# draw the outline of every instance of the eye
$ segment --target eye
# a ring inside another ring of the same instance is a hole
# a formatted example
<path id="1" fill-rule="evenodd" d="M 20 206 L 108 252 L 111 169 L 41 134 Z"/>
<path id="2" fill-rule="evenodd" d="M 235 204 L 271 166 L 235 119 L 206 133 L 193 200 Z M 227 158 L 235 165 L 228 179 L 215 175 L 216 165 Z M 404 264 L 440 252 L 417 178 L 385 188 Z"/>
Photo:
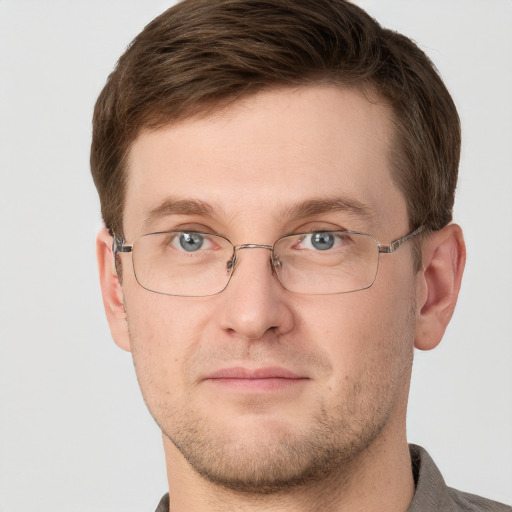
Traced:
<path id="1" fill-rule="evenodd" d="M 334 245 L 335 240 L 333 233 L 327 233 L 323 232 L 321 233 L 314 233 L 311 235 L 309 235 L 311 245 L 316 249 L 321 250 L 326 250 L 331 249 Z"/>
<path id="2" fill-rule="evenodd" d="M 210 249 L 212 245 L 211 240 L 205 235 L 200 233 L 194 232 L 182 232 L 177 234 L 172 240 L 171 244 L 174 248 L 179 250 L 182 249 L 187 252 L 195 252 L 201 250 Z"/>
<path id="3" fill-rule="evenodd" d="M 339 247 L 348 242 L 348 237 L 340 233 L 323 231 L 321 232 L 315 232 L 304 235 L 300 240 L 298 249 L 306 249 L 318 251 L 327 251 L 335 247 Z"/>

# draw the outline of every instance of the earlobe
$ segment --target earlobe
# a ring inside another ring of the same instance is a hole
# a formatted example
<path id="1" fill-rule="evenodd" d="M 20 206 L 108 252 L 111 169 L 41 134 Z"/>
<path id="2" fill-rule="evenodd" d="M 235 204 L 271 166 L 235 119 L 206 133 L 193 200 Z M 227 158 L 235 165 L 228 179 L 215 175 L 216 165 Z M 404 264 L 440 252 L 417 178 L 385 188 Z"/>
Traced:
<path id="1" fill-rule="evenodd" d="M 130 351 L 130 347 L 126 314 L 123 297 L 123 291 L 116 272 L 114 262 L 114 258 L 112 250 L 112 237 L 105 227 L 98 234 L 96 240 L 96 249 L 99 273 L 103 302 L 107 319 L 109 324 L 112 336 L 117 345 L 125 350 Z"/>
<path id="2" fill-rule="evenodd" d="M 441 230 L 435 232 L 424 242 L 422 251 L 423 259 L 423 266 L 418 276 L 417 299 L 417 309 L 415 347 L 422 350 L 429 350 L 436 347 L 440 342 L 453 313 L 457 300 L 464 268 L 466 255 L 465 245 L 461 228 L 455 224 L 450 224 Z"/>

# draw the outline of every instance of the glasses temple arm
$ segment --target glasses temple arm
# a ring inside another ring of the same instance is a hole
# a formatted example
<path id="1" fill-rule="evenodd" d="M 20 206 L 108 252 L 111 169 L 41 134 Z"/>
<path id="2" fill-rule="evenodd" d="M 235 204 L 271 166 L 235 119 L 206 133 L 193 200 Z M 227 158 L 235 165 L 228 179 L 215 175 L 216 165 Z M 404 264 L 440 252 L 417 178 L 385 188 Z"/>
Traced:
<path id="1" fill-rule="evenodd" d="M 419 234 L 425 229 L 424 226 L 421 226 L 416 229 L 410 233 L 394 241 L 387 245 L 378 245 L 379 253 L 392 253 L 396 251 L 399 247 L 411 238 Z"/>

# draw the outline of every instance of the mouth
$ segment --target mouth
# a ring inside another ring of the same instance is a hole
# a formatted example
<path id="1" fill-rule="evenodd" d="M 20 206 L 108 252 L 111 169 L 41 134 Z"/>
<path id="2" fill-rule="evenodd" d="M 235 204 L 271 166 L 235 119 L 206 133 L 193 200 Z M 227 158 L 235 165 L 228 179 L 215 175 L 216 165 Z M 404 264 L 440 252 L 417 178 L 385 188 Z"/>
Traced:
<path id="1" fill-rule="evenodd" d="M 258 368 L 254 369 L 239 367 L 232 367 L 219 370 L 208 375 L 205 380 L 211 384 L 227 390 L 258 393 L 283 390 L 291 387 L 300 385 L 309 380 L 309 378 L 304 376 L 299 375 L 287 369 L 279 367 Z"/>

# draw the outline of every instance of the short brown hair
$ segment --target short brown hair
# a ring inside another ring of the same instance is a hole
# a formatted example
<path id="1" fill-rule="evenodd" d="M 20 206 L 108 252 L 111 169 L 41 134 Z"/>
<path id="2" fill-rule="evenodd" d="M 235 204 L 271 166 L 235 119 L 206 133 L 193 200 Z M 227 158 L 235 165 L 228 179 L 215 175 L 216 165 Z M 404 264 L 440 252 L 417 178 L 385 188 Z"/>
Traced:
<path id="1" fill-rule="evenodd" d="M 431 61 L 410 39 L 393 31 L 383 28 L 363 10 L 346 0 L 185 0 L 157 17 L 138 35 L 119 60 L 98 99 L 94 110 L 91 155 L 92 174 L 99 193 L 104 223 L 112 233 L 123 235 L 122 221 L 126 183 L 126 160 L 131 145 L 142 130 L 158 128 L 187 117 L 209 112 L 243 96 L 273 87 L 331 83 L 344 87 L 361 87 L 374 93 L 392 108 L 395 130 L 392 152 L 392 177 L 406 199 L 411 229 L 422 224 L 429 230 L 441 229 L 451 220 L 460 153 L 460 123 L 454 103 Z"/>

